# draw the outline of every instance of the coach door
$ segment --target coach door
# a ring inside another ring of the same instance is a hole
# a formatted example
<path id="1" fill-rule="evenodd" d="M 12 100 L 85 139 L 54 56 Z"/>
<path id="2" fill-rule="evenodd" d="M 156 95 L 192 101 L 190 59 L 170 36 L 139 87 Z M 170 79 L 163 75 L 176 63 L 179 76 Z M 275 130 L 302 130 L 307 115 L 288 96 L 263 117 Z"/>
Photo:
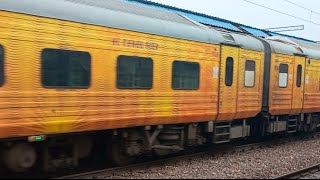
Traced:
<path id="1" fill-rule="evenodd" d="M 280 54 L 275 54 L 273 57 L 273 61 L 271 67 L 272 77 L 270 83 L 270 106 L 269 113 L 272 115 L 290 114 L 290 113 L 292 109 L 293 88 L 294 66 L 295 57 L 293 56 L 286 55 Z"/>
<path id="2" fill-rule="evenodd" d="M 262 71 L 261 66 L 263 62 L 264 57 L 262 52 L 258 52 L 249 50 L 241 49 L 240 51 L 239 64 L 238 81 L 237 104 L 237 114 L 235 119 L 242 119 L 256 116 L 257 114 L 261 112 L 261 103 L 262 92 L 261 90 L 262 86 L 261 82 L 262 78 Z"/>
<path id="3" fill-rule="evenodd" d="M 290 114 L 299 114 L 302 112 L 304 96 L 303 94 L 304 92 L 304 83 L 306 58 L 304 57 L 295 56 L 294 70 L 294 74 L 293 72 L 294 79 L 293 83 L 292 106 L 292 110 Z"/>
<path id="4" fill-rule="evenodd" d="M 226 46 L 222 46 L 221 51 L 220 75 L 219 98 L 219 110 L 218 121 L 229 120 L 233 120 L 235 116 L 236 112 L 237 102 L 237 90 L 238 70 L 239 52 L 239 48 L 237 47 Z"/>

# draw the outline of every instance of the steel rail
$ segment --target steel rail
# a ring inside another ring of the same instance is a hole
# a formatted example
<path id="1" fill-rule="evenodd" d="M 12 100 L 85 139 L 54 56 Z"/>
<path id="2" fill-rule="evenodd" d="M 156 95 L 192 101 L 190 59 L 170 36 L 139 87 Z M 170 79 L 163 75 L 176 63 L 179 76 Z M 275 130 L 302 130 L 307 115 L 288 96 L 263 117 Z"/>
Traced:
<path id="1" fill-rule="evenodd" d="M 307 175 L 307 174 L 314 173 L 320 171 L 320 163 L 306 168 L 305 168 L 292 172 L 273 178 L 275 179 L 298 179 Z"/>

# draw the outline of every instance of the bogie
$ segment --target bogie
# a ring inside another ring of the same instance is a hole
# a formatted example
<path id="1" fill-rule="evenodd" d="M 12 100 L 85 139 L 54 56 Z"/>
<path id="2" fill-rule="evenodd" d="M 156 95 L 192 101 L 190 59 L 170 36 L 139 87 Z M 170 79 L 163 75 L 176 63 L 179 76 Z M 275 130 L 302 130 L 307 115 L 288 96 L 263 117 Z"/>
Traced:
<path id="1" fill-rule="evenodd" d="M 23 143 L 18 142 L 8 145 L 4 146 L 2 152 L 2 157 L 5 167 L 9 169 L 11 171 L 20 173 L 30 171 L 35 165 L 37 161 L 37 153 L 35 148 L 33 144 Z"/>

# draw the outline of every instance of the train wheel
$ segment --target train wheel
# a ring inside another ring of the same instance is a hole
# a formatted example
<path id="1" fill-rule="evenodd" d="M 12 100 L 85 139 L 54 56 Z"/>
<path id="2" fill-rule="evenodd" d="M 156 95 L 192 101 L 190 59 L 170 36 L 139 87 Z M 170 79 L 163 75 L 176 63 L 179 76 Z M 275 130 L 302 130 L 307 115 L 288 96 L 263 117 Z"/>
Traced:
<path id="1" fill-rule="evenodd" d="M 109 159 L 111 159 L 114 164 L 120 166 L 125 166 L 133 163 L 135 159 L 135 157 L 129 156 L 126 152 L 124 147 L 123 146 L 123 142 L 122 144 L 121 140 L 114 140 L 113 143 L 108 145 L 108 151 Z"/>
<path id="2" fill-rule="evenodd" d="M 4 150 L 3 154 L 4 164 L 10 171 L 18 173 L 27 172 L 36 164 L 37 157 L 35 148 L 29 144 L 25 143 L 17 143 L 19 144 L 15 144 L 8 148 Z"/>
<path id="3" fill-rule="evenodd" d="M 304 124 L 304 131 L 306 132 L 315 133 L 320 120 L 319 117 L 315 117 L 315 116 L 310 115 L 308 116 L 309 124 L 305 123 L 307 124 Z"/>

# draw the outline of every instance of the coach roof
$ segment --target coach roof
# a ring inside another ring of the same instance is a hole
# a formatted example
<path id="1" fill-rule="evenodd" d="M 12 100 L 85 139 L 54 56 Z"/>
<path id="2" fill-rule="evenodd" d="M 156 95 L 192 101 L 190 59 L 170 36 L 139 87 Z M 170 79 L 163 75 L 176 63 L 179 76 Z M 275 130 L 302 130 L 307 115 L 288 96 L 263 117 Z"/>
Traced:
<path id="1" fill-rule="evenodd" d="M 276 36 L 267 38 L 269 40 L 275 41 L 287 44 L 291 46 L 296 48 L 301 49 L 304 55 L 310 58 L 320 59 L 320 44 L 310 42 L 299 40 L 292 38 L 285 37 L 281 36 Z"/>
<path id="2" fill-rule="evenodd" d="M 225 41 L 219 32 L 212 30 L 205 26 L 174 13 L 150 8 L 119 0 L 1 0 L 0 6 L 0 10 L 15 12 L 38 16 L 58 19 L 108 27 L 159 35 L 201 42 L 217 44 Z"/>
<path id="3" fill-rule="evenodd" d="M 210 28 L 219 32 L 223 36 L 224 40 L 223 44 L 233 45 L 238 46 L 244 49 L 259 51 L 265 51 L 265 49 L 263 43 L 257 38 L 251 35 L 243 33 L 238 32 L 234 32 L 217 27 L 210 27 L 209 25 Z"/>

